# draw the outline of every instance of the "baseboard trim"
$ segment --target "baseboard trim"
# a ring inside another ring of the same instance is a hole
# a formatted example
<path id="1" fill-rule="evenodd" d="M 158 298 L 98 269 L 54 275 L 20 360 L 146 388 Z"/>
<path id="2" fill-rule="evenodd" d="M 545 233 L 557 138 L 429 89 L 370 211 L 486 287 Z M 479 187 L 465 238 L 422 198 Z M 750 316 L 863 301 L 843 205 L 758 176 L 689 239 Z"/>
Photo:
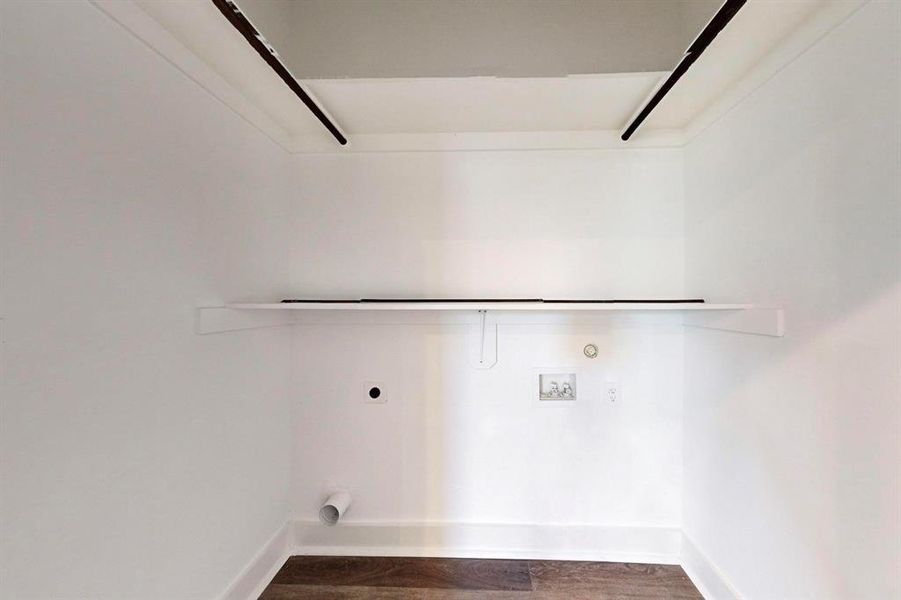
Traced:
<path id="1" fill-rule="evenodd" d="M 680 565 L 706 600 L 741 600 L 741 596 L 721 571 L 681 529 L 672 527 L 502 524 L 433 523 L 344 523 L 328 528 L 317 521 L 289 521 L 276 531 L 220 596 L 218 600 L 256 600 L 291 555 L 354 556 L 390 556 L 575 560 Z"/>
<path id="2" fill-rule="evenodd" d="M 680 564 L 682 536 L 679 528 L 653 527 L 623 527 L 513 524 L 417 523 L 386 524 L 380 523 L 343 523 L 330 528 L 313 521 L 294 521 L 293 526 L 294 554 L 318 555 L 401 556 L 609 561 L 663 564 Z"/>
<path id="3" fill-rule="evenodd" d="M 256 600 L 274 577 L 290 555 L 294 554 L 293 543 L 293 525 L 289 522 L 281 526 L 269 540 L 257 553 L 220 596 L 219 600 Z"/>
<path id="4" fill-rule="evenodd" d="M 706 600 L 740 600 L 741 596 L 731 584 L 720 569 L 700 550 L 695 542 L 683 532 L 682 537 L 682 559 L 681 564 L 683 569 Z"/>

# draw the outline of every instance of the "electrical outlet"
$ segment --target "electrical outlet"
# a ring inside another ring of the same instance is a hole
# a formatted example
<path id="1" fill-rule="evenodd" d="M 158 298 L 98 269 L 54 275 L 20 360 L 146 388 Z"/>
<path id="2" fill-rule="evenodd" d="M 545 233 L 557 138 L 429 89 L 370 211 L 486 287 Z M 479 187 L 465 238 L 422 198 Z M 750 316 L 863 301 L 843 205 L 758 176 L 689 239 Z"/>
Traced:
<path id="1" fill-rule="evenodd" d="M 619 385 L 616 381 L 607 381 L 605 385 L 605 399 L 611 402 L 617 402 L 622 400 L 622 394 Z"/>

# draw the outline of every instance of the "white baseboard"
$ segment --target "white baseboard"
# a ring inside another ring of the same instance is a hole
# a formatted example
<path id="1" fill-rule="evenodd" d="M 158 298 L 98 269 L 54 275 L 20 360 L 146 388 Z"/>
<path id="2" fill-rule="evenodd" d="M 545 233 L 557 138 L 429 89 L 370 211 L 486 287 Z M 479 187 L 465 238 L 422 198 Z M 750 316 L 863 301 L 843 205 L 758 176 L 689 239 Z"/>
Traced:
<path id="1" fill-rule="evenodd" d="M 293 551 L 293 537 L 292 524 L 289 522 L 281 526 L 219 597 L 222 600 L 256 600 L 276 574 Z"/>
<path id="2" fill-rule="evenodd" d="M 409 556 L 609 561 L 666 564 L 680 564 L 682 536 L 679 528 L 653 527 L 616 527 L 560 525 L 432 523 L 389 524 L 373 523 L 342 523 L 331 528 L 313 521 L 294 521 L 294 554 L 309 555 Z"/>
<path id="3" fill-rule="evenodd" d="M 721 571 L 700 550 L 690 537 L 682 533 L 682 559 L 681 564 L 683 569 L 706 600 L 740 600 L 741 597 Z"/>
<path id="4" fill-rule="evenodd" d="M 223 600 L 256 600 L 290 555 L 401 556 L 429 557 L 579 560 L 681 565 L 706 600 L 740 600 L 741 596 L 722 573 L 679 528 L 560 525 L 434 523 L 343 523 L 329 528 L 316 521 L 289 521 L 277 531 L 219 597 Z"/>

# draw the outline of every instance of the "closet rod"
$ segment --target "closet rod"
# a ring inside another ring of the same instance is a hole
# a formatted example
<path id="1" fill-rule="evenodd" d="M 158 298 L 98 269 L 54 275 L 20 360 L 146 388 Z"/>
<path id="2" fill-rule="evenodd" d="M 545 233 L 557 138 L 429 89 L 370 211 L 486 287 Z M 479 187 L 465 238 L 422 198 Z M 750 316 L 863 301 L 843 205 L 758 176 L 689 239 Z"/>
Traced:
<path id="1" fill-rule="evenodd" d="M 664 82 L 645 103 L 621 135 L 622 141 L 627 141 L 661 101 L 706 49 L 714 39 L 728 24 L 747 0 L 726 0 L 717 12 L 689 47 L 675 68 Z"/>
<path id="2" fill-rule="evenodd" d="M 304 90 L 278 58 L 274 51 L 246 17 L 238 6 L 231 0 L 211 0 L 217 8 L 263 59 L 279 76 L 335 138 L 342 145 L 347 145 L 347 139 L 322 110 Z"/>

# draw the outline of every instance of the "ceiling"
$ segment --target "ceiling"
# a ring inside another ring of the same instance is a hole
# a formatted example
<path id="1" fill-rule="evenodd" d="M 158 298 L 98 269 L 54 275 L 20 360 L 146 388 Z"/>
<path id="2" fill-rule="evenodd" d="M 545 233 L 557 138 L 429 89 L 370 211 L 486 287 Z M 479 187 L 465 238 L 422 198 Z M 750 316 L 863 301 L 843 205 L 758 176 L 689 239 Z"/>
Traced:
<path id="1" fill-rule="evenodd" d="M 619 129 L 637 105 L 650 92 L 663 73 L 651 73 L 543 78 L 493 78 L 318 79 L 304 81 L 308 87 L 348 133 L 386 134 L 395 133 L 511 132 L 559 130 L 572 131 Z"/>
<path id="2" fill-rule="evenodd" d="M 95 4 L 218 98 L 291 152 L 338 152 L 403 150 L 604 147 L 623 146 L 618 134 L 680 57 L 695 35 L 687 32 L 702 28 L 713 5 L 707 0 L 578 1 L 562 0 L 486 0 L 467 2 L 440 0 L 237 0 L 304 88 L 351 140 L 340 148 L 320 123 L 209 1 L 93 0 Z M 754 85 L 760 84 L 862 4 L 864 0 L 750 0 L 650 116 L 628 145 L 677 145 L 702 118 L 725 111 Z"/>
<path id="3" fill-rule="evenodd" d="M 722 0 L 469 0 L 236 0 L 245 15 L 268 40 L 294 75 L 303 79 L 451 77 L 493 76 L 514 77 L 556 77 L 570 75 L 651 72 L 668 70 L 720 6 Z"/>

